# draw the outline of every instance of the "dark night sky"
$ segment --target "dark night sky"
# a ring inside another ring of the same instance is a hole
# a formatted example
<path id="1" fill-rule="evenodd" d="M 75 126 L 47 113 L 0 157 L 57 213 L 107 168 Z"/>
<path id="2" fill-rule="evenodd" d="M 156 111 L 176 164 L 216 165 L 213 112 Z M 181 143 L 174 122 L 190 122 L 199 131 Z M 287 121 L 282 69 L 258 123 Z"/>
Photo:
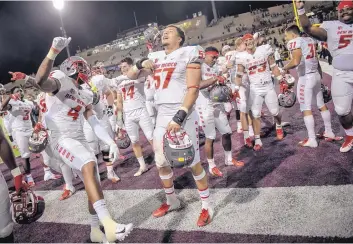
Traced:
<path id="1" fill-rule="evenodd" d="M 201 11 L 211 19 L 212 15 L 211 2 L 185 2 L 179 1 L 175 2 L 165 1 L 161 2 L 135 1 L 125 2 L 121 1 L 115 2 L 105 2 L 101 1 L 91 2 L 82 2 L 73 1 L 65 3 L 63 14 L 65 28 L 68 34 L 72 39 L 70 46 L 71 54 L 75 53 L 78 46 L 82 47 L 93 46 L 106 43 L 115 39 L 117 32 L 131 28 L 135 26 L 133 11 L 135 11 L 139 25 L 154 21 L 158 18 L 158 23 L 164 25 L 177 22 L 185 19 L 187 14 L 191 18 L 193 12 Z M 50 45 L 53 37 L 61 35 L 59 14 L 50 1 L 43 2 L 0 2 L 0 77 L 1 83 L 8 83 L 10 77 L 6 72 L 11 71 L 21 71 L 29 74 L 36 71 L 40 63 L 45 56 Z M 232 1 L 217 1 L 216 6 L 221 16 L 247 12 L 251 3 L 253 9 L 261 7 L 269 7 L 282 3 L 277 1 L 268 2 Z M 62 61 L 66 54 L 61 54 L 57 61 Z"/>

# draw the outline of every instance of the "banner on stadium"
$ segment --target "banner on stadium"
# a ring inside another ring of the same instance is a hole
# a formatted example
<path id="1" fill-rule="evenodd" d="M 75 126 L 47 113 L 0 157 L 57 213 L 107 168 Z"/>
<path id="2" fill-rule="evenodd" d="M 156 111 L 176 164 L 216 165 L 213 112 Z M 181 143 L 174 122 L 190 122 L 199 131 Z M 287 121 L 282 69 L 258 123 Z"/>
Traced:
<path id="1" fill-rule="evenodd" d="M 11 147 L 15 157 L 19 157 L 20 155 L 20 153 L 16 145 L 15 147 L 10 140 L 9 137 L 8 133 L 5 127 L 3 122 L 3 118 L 0 118 L 0 125 Z M 3 162 L 1 158 L 0 159 L 0 164 L 4 163 Z"/>

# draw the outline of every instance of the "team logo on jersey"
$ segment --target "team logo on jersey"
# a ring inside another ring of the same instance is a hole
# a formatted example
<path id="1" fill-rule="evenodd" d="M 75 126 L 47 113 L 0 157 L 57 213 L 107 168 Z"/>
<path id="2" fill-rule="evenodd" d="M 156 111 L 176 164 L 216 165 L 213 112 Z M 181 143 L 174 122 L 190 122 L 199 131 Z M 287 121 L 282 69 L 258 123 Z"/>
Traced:
<path id="1" fill-rule="evenodd" d="M 75 94 L 75 90 L 72 88 L 71 90 L 70 88 L 70 92 L 71 94 Z"/>

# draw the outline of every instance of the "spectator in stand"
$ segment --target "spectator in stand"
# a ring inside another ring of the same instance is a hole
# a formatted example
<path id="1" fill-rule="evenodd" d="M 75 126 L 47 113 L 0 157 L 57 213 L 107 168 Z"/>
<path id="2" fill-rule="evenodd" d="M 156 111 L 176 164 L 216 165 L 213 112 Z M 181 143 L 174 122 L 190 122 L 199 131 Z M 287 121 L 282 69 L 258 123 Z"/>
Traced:
<path id="1" fill-rule="evenodd" d="M 278 47 L 277 49 L 276 47 L 274 55 L 275 57 L 275 61 L 277 65 L 277 66 L 281 67 L 284 67 L 283 62 L 281 58 L 280 52 Z M 280 65 L 281 63 L 281 66 Z"/>

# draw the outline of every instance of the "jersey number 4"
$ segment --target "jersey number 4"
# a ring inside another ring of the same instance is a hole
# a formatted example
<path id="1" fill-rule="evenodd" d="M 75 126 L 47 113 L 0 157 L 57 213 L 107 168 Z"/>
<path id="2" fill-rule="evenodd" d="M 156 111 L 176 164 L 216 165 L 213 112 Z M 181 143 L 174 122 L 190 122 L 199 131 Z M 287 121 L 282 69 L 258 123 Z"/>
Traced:
<path id="1" fill-rule="evenodd" d="M 338 49 L 341 49 L 347 47 L 351 42 L 353 36 L 352 34 L 348 34 L 346 35 L 341 35 L 339 41 Z"/>
<path id="2" fill-rule="evenodd" d="M 131 100 L 132 99 L 133 99 L 135 91 L 134 93 L 134 87 L 133 85 L 131 86 L 126 90 L 124 86 L 122 89 L 123 95 L 124 100 L 126 100 L 127 96 L 129 96 Z"/>
<path id="3" fill-rule="evenodd" d="M 68 113 L 67 115 L 73 118 L 73 121 L 76 121 L 79 116 L 79 113 L 82 108 L 80 105 L 76 106 L 75 108 L 71 108 L 71 109 Z"/>
<path id="4" fill-rule="evenodd" d="M 175 69 L 176 68 L 162 68 L 164 69 L 159 69 L 155 70 L 154 74 L 155 86 L 156 89 L 159 89 L 160 86 L 162 81 L 161 80 L 161 74 L 162 74 L 166 73 L 165 78 L 163 82 L 163 84 L 162 89 L 166 89 L 168 86 L 172 75 Z"/>

